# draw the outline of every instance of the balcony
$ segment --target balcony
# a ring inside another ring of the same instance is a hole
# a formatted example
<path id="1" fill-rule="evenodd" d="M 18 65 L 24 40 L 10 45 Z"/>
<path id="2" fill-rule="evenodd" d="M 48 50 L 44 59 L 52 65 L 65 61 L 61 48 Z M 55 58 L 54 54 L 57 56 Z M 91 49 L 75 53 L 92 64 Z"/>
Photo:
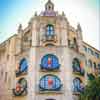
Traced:
<path id="1" fill-rule="evenodd" d="M 56 43 L 57 41 L 57 37 L 54 33 L 54 35 L 44 35 L 42 41 L 43 42 L 52 42 Z"/>

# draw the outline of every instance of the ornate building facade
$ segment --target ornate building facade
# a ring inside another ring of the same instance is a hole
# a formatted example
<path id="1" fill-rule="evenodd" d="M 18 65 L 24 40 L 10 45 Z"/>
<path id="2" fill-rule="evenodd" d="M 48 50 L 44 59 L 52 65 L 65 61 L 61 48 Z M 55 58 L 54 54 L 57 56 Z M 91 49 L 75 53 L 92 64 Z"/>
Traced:
<path id="1" fill-rule="evenodd" d="M 60 14 L 54 10 L 54 4 L 50 1 L 52 0 L 48 0 L 48 1 L 45 5 L 45 11 L 41 12 L 38 16 L 37 12 L 30 20 L 27 27 L 24 30 L 22 26 L 20 23 L 18 30 L 18 34 L 15 35 L 11 37 L 7 40 L 0 44 L 0 82 L 2 79 L 2 83 L 0 86 L 5 86 L 3 90 L 1 91 L 0 96 L 1 100 L 77 100 L 79 94 L 84 91 L 85 86 L 87 83 L 87 81 L 92 79 L 100 75 L 100 51 L 99 51 L 91 46 L 84 42 L 83 41 L 82 34 L 82 30 L 80 24 L 77 25 L 77 29 L 71 26 L 69 22 L 64 13 Z"/>

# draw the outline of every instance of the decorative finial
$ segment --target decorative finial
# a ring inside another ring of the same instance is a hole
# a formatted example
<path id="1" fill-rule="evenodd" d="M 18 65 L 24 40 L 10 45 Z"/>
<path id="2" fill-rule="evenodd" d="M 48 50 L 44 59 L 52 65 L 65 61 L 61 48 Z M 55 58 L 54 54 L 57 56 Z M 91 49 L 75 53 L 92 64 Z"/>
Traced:
<path id="1" fill-rule="evenodd" d="M 52 3 L 51 0 L 48 0 L 47 4 L 48 3 Z"/>
<path id="2" fill-rule="evenodd" d="M 62 13 L 62 16 L 65 16 L 64 10 Z"/>
<path id="3" fill-rule="evenodd" d="M 48 2 L 51 2 L 51 0 L 48 0 Z"/>
<path id="4" fill-rule="evenodd" d="M 35 12 L 34 16 L 37 16 L 37 12 Z"/>
<path id="5" fill-rule="evenodd" d="M 18 31 L 19 34 L 22 30 L 22 24 L 19 24 Z"/>
<path id="6" fill-rule="evenodd" d="M 50 10 L 54 10 L 54 4 L 50 1 L 52 0 L 48 0 L 48 1 L 45 5 L 45 10 L 49 11 Z"/>
<path id="7" fill-rule="evenodd" d="M 78 29 L 81 33 L 82 31 L 80 24 L 81 23 L 78 23 L 77 27 L 77 31 Z"/>

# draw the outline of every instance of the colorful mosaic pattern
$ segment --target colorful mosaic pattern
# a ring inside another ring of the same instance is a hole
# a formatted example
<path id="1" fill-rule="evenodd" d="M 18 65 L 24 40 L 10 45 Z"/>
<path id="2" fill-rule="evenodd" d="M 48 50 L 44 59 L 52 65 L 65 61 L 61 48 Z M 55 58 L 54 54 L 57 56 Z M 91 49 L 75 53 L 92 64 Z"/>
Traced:
<path id="1" fill-rule="evenodd" d="M 16 76 L 18 76 L 22 74 L 23 73 L 27 72 L 28 68 L 28 63 L 26 59 L 24 57 L 20 62 L 17 69 L 16 74 Z"/>
<path id="2" fill-rule="evenodd" d="M 83 65 L 83 63 L 78 60 L 80 59 L 74 58 L 72 64 L 73 72 L 79 73 L 80 75 L 84 75 L 85 71 Z"/>
<path id="3" fill-rule="evenodd" d="M 25 78 L 20 78 L 22 79 L 19 79 L 17 83 L 16 82 L 16 86 L 14 90 L 13 88 L 13 94 L 16 96 L 26 95 L 27 93 L 27 82 Z"/>
<path id="4" fill-rule="evenodd" d="M 42 69 L 50 70 L 59 69 L 60 66 L 58 58 L 54 55 L 50 54 L 49 54 L 47 55 L 46 55 L 42 58 L 40 66 L 41 66 L 41 70 Z"/>
<path id="5" fill-rule="evenodd" d="M 61 86 L 61 81 L 57 76 L 48 74 L 48 75 L 43 76 L 40 80 L 40 85 L 39 83 L 40 90 L 45 90 L 43 91 L 48 90 L 49 91 L 60 90 Z"/>

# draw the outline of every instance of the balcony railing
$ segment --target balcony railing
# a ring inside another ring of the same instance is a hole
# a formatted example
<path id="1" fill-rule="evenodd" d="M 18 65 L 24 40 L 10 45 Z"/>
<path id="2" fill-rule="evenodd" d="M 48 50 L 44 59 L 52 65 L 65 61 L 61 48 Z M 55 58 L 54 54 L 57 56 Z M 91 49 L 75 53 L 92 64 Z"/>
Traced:
<path id="1" fill-rule="evenodd" d="M 51 42 L 56 42 L 57 41 L 57 37 L 54 33 L 54 35 L 44 35 L 42 41 L 44 42 L 48 42 L 46 41 Z"/>

